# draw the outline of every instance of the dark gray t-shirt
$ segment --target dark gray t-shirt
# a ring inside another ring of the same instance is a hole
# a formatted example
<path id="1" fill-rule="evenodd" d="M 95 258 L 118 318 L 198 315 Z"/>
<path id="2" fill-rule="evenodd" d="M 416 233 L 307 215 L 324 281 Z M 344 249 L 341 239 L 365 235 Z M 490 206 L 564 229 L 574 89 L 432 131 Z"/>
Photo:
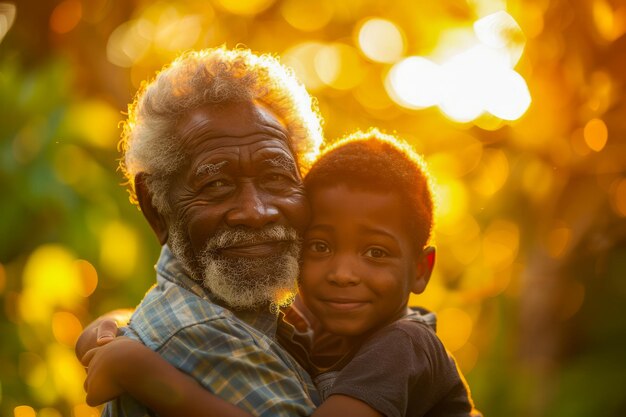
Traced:
<path id="1" fill-rule="evenodd" d="M 433 417 L 482 416 L 473 407 L 469 390 L 455 363 L 433 331 L 425 324 L 411 319 L 401 319 L 380 330 L 364 343 L 354 357 L 338 374 L 328 395 L 342 394 L 361 400 L 388 417 L 420 416 Z"/>

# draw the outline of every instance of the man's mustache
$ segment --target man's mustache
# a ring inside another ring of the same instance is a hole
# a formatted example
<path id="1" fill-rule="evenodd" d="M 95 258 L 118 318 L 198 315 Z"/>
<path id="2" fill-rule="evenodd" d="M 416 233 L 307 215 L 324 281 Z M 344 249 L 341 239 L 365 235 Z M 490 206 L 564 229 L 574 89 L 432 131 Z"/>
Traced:
<path id="1" fill-rule="evenodd" d="M 214 254 L 221 249 L 238 246 L 247 245 L 251 245 L 259 243 L 276 242 L 295 242 L 300 240 L 300 236 L 294 228 L 281 225 L 271 225 L 258 229 L 251 229 L 243 227 L 229 228 L 225 228 L 219 229 L 207 243 L 205 248 L 205 252 Z"/>

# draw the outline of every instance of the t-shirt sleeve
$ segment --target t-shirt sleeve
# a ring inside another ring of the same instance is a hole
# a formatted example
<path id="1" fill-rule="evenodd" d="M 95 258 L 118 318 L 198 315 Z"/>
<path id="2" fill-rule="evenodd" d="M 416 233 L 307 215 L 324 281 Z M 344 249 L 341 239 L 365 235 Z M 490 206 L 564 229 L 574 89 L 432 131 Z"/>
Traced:
<path id="1" fill-rule="evenodd" d="M 270 351 L 268 346 L 258 346 L 260 342 L 253 339 L 246 330 L 232 323 L 216 321 L 209 325 L 197 325 L 184 328 L 168 341 L 159 351 L 162 356 L 183 371 L 191 375 L 207 389 L 227 401 L 238 406 L 256 416 L 308 416 L 313 412 L 314 406 L 299 376 L 283 361 Z"/>
<path id="2" fill-rule="evenodd" d="M 461 381 L 456 365 L 434 333 L 425 324 L 407 321 L 400 321 L 382 329 L 365 342 L 351 362 L 340 372 L 330 393 L 347 395 L 363 401 L 384 415 L 390 417 L 400 417 L 418 412 L 423 415 L 446 399 Z M 466 410 L 461 414 L 452 413 L 448 415 L 469 415 L 469 401 L 466 396 L 461 407 Z"/>

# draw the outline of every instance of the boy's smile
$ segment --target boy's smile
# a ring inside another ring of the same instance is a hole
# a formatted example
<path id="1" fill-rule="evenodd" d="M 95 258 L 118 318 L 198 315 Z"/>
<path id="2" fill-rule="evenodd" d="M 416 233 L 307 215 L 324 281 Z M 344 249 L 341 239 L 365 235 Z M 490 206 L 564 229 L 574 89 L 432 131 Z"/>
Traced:
<path id="1" fill-rule="evenodd" d="M 402 199 L 398 193 L 391 192 L 367 191 L 341 184 L 310 190 L 309 195 L 313 214 L 311 224 L 305 235 L 301 284 L 303 300 L 329 332 L 347 336 L 359 336 L 379 328 L 403 316 L 410 292 L 421 293 L 427 284 L 432 266 L 425 259 L 420 248 L 416 248 L 409 234 L 407 215 Z"/>

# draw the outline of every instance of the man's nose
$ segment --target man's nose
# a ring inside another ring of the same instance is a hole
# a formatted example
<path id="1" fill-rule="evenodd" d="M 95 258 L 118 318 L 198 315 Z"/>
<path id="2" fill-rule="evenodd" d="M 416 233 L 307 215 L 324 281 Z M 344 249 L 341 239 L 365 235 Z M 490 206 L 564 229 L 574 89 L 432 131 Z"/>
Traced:
<path id="1" fill-rule="evenodd" d="M 275 223 L 279 220 L 280 214 L 276 206 L 274 205 L 272 196 L 265 193 L 257 188 L 253 182 L 243 183 L 232 208 L 226 213 L 226 222 L 229 227 L 241 226 L 245 226 L 253 228 L 260 228 L 269 224 Z"/>

